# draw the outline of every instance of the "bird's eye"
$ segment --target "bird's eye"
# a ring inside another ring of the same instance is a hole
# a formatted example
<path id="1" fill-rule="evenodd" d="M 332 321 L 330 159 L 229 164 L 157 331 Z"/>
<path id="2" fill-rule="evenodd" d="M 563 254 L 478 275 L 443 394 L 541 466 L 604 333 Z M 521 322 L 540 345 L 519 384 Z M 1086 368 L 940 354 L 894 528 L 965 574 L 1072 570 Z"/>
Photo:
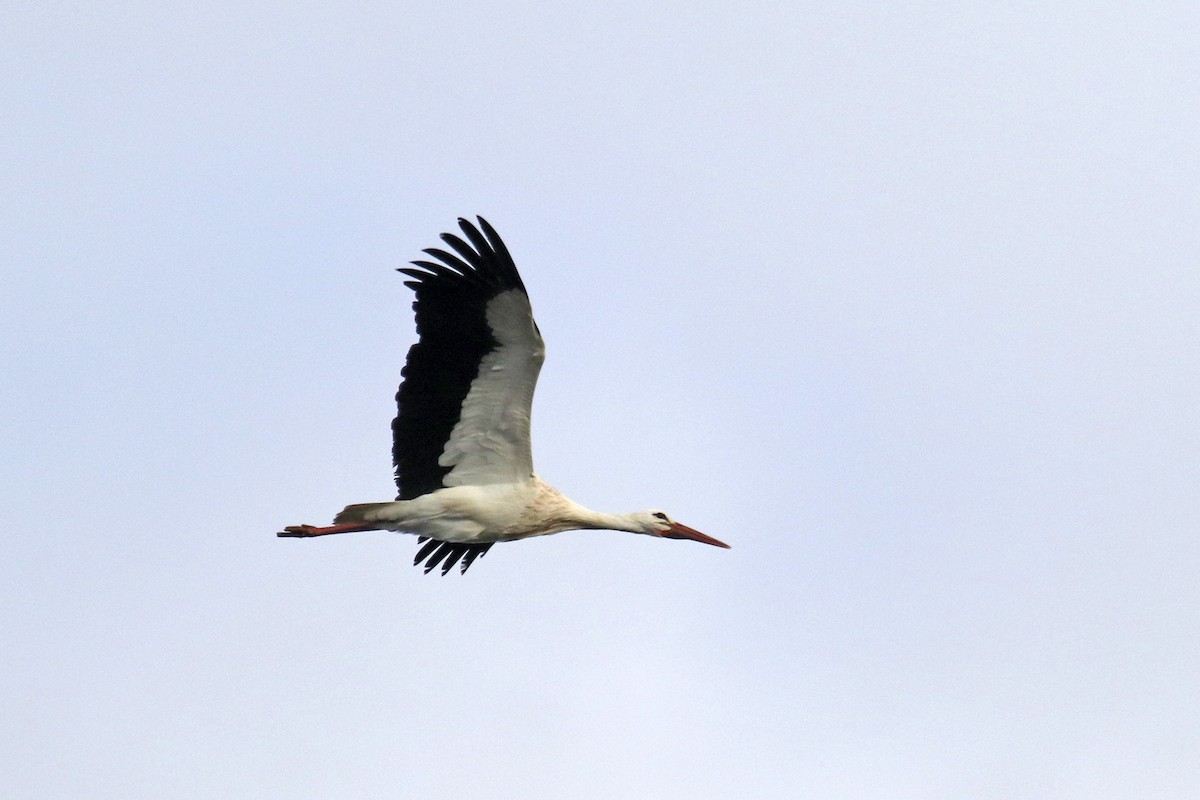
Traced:
<path id="1" fill-rule="evenodd" d="M 651 515 L 663 521 L 669 521 L 668 517 L 665 513 L 661 512 L 655 512 Z"/>

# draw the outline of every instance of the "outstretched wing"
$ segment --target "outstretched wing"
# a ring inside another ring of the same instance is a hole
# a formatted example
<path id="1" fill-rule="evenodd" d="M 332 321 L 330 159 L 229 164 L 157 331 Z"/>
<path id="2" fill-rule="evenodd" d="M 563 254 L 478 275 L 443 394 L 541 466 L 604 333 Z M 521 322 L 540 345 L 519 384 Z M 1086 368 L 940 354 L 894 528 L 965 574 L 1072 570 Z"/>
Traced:
<path id="1" fill-rule="evenodd" d="M 400 500 L 411 499 L 447 486 L 515 482 L 531 478 L 530 411 L 536 382 L 544 357 L 544 344 L 533 318 L 527 292 L 504 243 L 486 220 L 479 216 L 478 227 L 463 218 L 458 221 L 466 240 L 447 232 L 440 237 L 454 253 L 434 248 L 423 251 L 433 259 L 413 261 L 415 267 L 398 270 L 413 279 L 404 283 L 416 292 L 414 307 L 419 341 L 410 348 L 397 397 L 399 412 L 393 423 L 393 461 Z"/>

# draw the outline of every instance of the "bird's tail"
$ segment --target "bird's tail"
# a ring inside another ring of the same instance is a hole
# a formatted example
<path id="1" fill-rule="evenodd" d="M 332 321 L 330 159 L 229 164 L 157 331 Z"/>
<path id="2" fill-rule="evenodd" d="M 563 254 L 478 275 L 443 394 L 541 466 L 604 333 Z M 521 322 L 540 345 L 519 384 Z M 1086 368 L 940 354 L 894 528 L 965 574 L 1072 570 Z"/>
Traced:
<path id="1" fill-rule="evenodd" d="M 334 524 L 353 523 L 367 523 L 379 521 L 379 517 L 375 512 L 382 508 L 393 504 L 385 502 L 350 504 L 334 517 Z"/>

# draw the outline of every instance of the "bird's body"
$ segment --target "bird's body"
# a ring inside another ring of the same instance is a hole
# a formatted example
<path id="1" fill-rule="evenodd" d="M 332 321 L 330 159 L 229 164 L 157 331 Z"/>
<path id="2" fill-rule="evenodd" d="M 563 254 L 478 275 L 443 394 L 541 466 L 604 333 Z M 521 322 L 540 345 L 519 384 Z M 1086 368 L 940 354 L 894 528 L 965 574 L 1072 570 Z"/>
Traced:
<path id="1" fill-rule="evenodd" d="M 398 396 L 399 412 L 393 423 L 393 459 L 399 495 L 396 501 L 349 505 L 327 527 L 291 526 L 278 536 L 302 538 L 355 531 L 388 530 L 417 534 L 425 543 L 414 563 L 426 562 L 426 573 L 440 564 L 444 575 L 461 559 L 462 572 L 495 543 L 579 529 L 612 529 L 672 538 L 686 538 L 728 548 L 725 544 L 670 520 L 663 512 L 650 511 L 621 514 L 596 513 L 568 499 L 534 474 L 529 435 L 532 398 L 545 351 L 524 286 L 508 251 L 492 227 L 479 217 L 479 228 L 460 218 L 459 225 L 471 244 L 449 233 L 441 237 L 458 255 L 434 248 L 424 251 L 440 262 L 414 261 L 418 269 L 402 269 L 416 293 L 414 305 L 419 341 L 410 348 Z"/>
<path id="2" fill-rule="evenodd" d="M 493 543 L 555 533 L 583 527 L 582 508 L 534 475 L 531 480 L 497 484 L 452 486 L 410 500 L 350 505 L 336 516 L 335 523 L 378 523 L 381 528 L 414 533 L 441 541 L 466 544 Z"/>

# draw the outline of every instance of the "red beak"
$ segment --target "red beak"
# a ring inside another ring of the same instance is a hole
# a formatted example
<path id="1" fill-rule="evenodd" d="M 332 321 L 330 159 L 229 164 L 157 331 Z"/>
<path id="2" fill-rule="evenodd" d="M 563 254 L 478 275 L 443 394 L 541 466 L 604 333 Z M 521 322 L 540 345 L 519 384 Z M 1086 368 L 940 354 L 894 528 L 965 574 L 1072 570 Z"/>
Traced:
<path id="1" fill-rule="evenodd" d="M 670 528 L 661 534 L 664 538 L 681 539 L 687 539 L 728 549 L 730 549 L 730 545 L 727 544 L 691 528 L 678 523 L 672 523 Z"/>

